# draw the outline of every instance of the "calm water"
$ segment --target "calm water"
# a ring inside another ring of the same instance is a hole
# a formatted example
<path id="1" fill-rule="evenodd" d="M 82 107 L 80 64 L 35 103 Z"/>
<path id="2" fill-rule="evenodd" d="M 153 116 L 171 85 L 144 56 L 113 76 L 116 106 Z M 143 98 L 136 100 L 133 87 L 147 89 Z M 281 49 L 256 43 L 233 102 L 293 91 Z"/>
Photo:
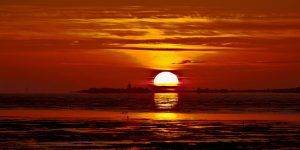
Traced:
<path id="1" fill-rule="evenodd" d="M 147 112 L 167 111 L 176 112 L 197 113 L 195 112 L 208 113 L 268 113 L 291 114 L 300 114 L 300 94 L 265 94 L 261 93 L 255 94 L 252 93 L 248 94 L 239 93 L 235 94 L 204 94 L 188 93 L 184 94 L 170 93 L 160 93 L 152 94 L 97 94 L 93 95 L 89 94 L 44 94 L 4 95 L 0 95 L 0 109 L 73 109 L 88 110 L 111 111 Z"/>
<path id="2" fill-rule="evenodd" d="M 102 148 L 106 149 L 125 148 L 149 148 L 194 149 L 223 149 L 227 148 L 234 149 L 295 149 L 300 148 L 300 94 L 265 94 L 261 93 L 209 94 L 183 93 L 161 93 L 149 94 L 98 94 L 92 95 L 86 94 L 0 94 L 0 148 L 19 149 L 94 149 Z"/>

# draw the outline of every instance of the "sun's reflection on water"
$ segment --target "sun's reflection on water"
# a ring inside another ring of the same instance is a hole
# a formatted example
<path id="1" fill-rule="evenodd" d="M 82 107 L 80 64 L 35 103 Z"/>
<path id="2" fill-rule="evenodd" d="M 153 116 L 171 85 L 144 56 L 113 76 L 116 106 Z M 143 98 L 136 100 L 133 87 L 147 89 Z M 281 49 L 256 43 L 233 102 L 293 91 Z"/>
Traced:
<path id="1" fill-rule="evenodd" d="M 172 109 L 178 104 L 178 100 L 179 98 L 178 93 L 155 93 L 154 96 L 154 101 L 157 109 L 164 110 L 168 110 Z"/>

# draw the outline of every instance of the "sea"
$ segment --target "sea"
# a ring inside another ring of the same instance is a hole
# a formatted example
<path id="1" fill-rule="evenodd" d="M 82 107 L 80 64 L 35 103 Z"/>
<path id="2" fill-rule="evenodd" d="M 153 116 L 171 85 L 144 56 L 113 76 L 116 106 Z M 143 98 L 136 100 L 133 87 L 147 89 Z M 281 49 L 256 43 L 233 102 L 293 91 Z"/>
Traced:
<path id="1" fill-rule="evenodd" d="M 67 94 L 0 94 L 0 149 L 300 149 L 300 94 L 286 93 L 133 93 L 111 94 L 85 94 L 69 93 Z"/>

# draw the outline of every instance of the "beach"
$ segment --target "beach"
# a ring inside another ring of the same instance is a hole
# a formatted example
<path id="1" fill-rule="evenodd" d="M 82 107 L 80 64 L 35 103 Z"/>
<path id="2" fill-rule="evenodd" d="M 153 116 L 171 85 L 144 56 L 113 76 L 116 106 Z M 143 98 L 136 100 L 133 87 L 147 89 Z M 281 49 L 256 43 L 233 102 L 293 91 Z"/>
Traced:
<path id="1" fill-rule="evenodd" d="M 211 108 L 206 111 L 188 108 L 186 109 L 177 105 L 182 105 L 179 101 L 201 104 L 199 100 L 201 95 L 196 94 L 178 95 L 178 103 L 174 103 L 174 99 L 170 101 L 173 107 L 161 107 L 162 104 L 167 105 L 167 101 L 159 103 L 147 94 L 132 94 L 128 96 L 133 99 L 127 101 L 135 101 L 135 105 L 129 105 L 125 102 L 120 102 L 119 105 L 128 105 L 118 111 L 114 109 L 109 105 L 93 108 L 86 108 L 87 103 L 95 102 L 95 99 L 107 98 L 109 97 L 118 101 L 118 98 L 125 95 L 116 94 L 108 95 L 68 95 L 40 95 L 38 99 L 31 101 L 32 105 L 30 107 L 24 104 L 24 98 L 27 99 L 31 97 L 30 95 L 10 95 L 10 99 L 15 99 L 15 104 L 1 101 L 0 120 L 0 146 L 10 149 L 117 149 L 121 148 L 136 149 L 157 149 L 161 148 L 176 149 L 277 149 L 295 149 L 299 148 L 300 124 L 300 113 L 289 111 L 289 109 L 278 109 L 274 104 L 272 111 L 259 111 L 233 111 L 235 108 L 220 109 L 213 112 Z M 223 99 L 230 96 L 232 100 L 227 105 L 237 101 L 242 97 L 254 98 L 258 99 L 263 96 L 265 99 L 267 94 L 209 94 L 201 97 Z M 48 104 L 54 101 L 58 105 L 58 101 L 66 101 L 71 104 L 70 99 L 76 97 L 80 100 L 73 100 L 73 105 L 82 99 L 80 103 L 81 109 L 70 109 L 67 105 L 53 106 Z M 147 102 L 146 96 L 154 103 L 150 106 L 145 105 L 145 109 L 139 107 L 139 111 L 133 108 L 138 107 L 140 102 L 136 99 L 144 98 Z M 284 95 L 277 94 L 269 97 L 272 105 L 272 100 L 276 102 L 277 98 Z M 296 98 L 297 95 L 285 94 L 284 96 L 289 99 Z M 46 98 L 43 103 L 39 103 L 35 105 L 34 101 L 38 102 Z M 96 101 L 100 105 L 102 101 Z M 19 104 L 23 101 L 23 107 Z M 102 103 L 108 102 L 103 99 Z"/>

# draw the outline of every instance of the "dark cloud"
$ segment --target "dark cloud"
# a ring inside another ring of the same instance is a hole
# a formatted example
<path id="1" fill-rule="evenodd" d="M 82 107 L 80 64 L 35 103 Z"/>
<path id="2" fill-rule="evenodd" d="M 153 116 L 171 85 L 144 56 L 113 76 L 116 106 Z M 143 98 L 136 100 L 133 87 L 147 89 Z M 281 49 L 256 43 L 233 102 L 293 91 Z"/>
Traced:
<path id="1" fill-rule="evenodd" d="M 207 63 L 207 61 L 199 61 L 185 60 L 180 61 L 182 62 L 174 63 L 171 64 L 175 64 L 180 65 L 189 64 L 194 64 Z"/>

